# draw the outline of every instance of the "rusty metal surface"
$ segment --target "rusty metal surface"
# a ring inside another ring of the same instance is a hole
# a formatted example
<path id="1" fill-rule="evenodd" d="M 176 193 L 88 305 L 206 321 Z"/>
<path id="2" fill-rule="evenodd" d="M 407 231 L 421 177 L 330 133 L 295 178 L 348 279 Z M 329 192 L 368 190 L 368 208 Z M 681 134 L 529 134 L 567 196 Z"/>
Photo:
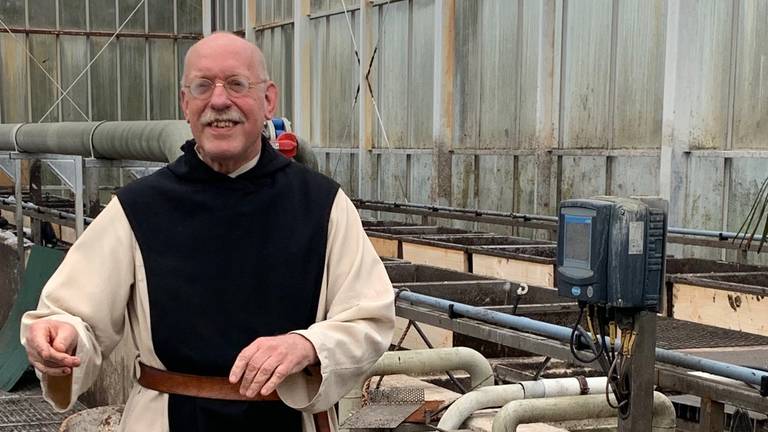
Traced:
<path id="1" fill-rule="evenodd" d="M 342 428 L 355 429 L 389 429 L 397 427 L 424 404 L 425 393 L 423 388 L 413 388 L 402 387 L 398 388 L 371 389 L 367 392 L 368 404 L 356 412 L 342 424 Z"/>

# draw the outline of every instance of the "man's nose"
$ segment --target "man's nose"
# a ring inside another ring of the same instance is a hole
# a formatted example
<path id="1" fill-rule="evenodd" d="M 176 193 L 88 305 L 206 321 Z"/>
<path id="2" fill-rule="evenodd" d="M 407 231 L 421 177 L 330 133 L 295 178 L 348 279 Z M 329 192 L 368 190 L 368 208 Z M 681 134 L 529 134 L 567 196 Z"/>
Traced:
<path id="1" fill-rule="evenodd" d="M 212 108 L 217 109 L 226 108 L 232 105 L 232 103 L 226 90 L 223 84 L 218 83 L 214 86 L 209 104 Z"/>

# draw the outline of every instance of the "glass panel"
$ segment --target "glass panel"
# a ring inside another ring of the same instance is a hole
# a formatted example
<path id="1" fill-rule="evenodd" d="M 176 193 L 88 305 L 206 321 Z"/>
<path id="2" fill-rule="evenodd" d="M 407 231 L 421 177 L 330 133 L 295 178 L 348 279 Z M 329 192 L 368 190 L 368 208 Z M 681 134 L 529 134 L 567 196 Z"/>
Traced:
<path id="1" fill-rule="evenodd" d="M 111 31 L 116 30 L 116 23 L 115 0 L 90 0 L 89 6 L 91 30 Z"/>
<path id="2" fill-rule="evenodd" d="M 62 29 L 67 29 L 86 30 L 86 17 L 85 0 L 65 0 L 60 2 L 60 25 Z M 32 16 L 30 12 L 30 22 L 32 18 Z M 30 9 L 32 2 L 30 2 Z"/>
<path id="3" fill-rule="evenodd" d="M 61 86 L 66 91 L 69 87 L 85 68 L 88 62 L 86 47 L 86 37 L 82 36 L 61 36 Z M 77 82 L 71 90 L 67 93 L 72 100 L 65 98 L 62 101 L 62 121 L 87 121 L 71 102 L 74 101 L 83 113 L 88 114 L 87 75 L 83 75 Z"/>
<path id="4" fill-rule="evenodd" d="M 227 26 L 227 30 L 232 31 L 236 30 L 235 27 L 235 0 L 226 0 L 227 2 L 226 18 Z"/>
<path id="5" fill-rule="evenodd" d="M 145 16 L 144 11 L 146 4 L 142 4 L 123 29 L 127 31 L 135 31 L 142 32 L 145 30 L 144 21 Z M 134 10 L 141 0 L 119 0 L 119 23 L 122 24 Z"/>
<path id="6" fill-rule="evenodd" d="M 0 121 L 7 123 L 23 122 L 28 120 L 27 109 L 27 58 L 23 44 L 14 39 L 12 35 L 0 32 Z"/>
<path id="7" fill-rule="evenodd" d="M 235 15 L 235 26 L 236 30 L 244 30 L 243 21 L 243 2 L 240 0 L 236 0 L 235 2 L 236 6 Z"/>
<path id="8" fill-rule="evenodd" d="M 148 16 L 149 32 L 173 33 L 174 29 L 173 16 L 174 2 L 166 0 L 147 0 L 150 12 Z"/>
<path id="9" fill-rule="evenodd" d="M 101 54 L 91 67 L 92 116 L 92 120 L 96 121 L 105 120 L 118 120 L 118 101 L 117 90 L 118 86 L 117 77 L 117 42 L 113 41 Z M 90 41 L 91 56 L 95 56 L 102 49 L 109 39 L 105 37 L 92 37 Z"/>
<path id="10" fill-rule="evenodd" d="M 176 114 L 177 96 L 178 98 L 175 70 L 174 41 L 169 39 L 153 39 L 149 40 L 150 52 L 150 119 L 155 120 L 172 119 L 176 118 Z"/>
<path id="11" fill-rule="evenodd" d="M 58 92 L 55 85 L 35 63 L 30 58 L 30 76 L 32 119 L 31 120 L 35 122 L 39 121 L 45 113 L 52 105 L 56 101 Z M 56 37 L 52 35 L 29 35 L 29 44 L 31 53 L 45 69 L 52 78 L 57 80 L 57 70 Z M 50 113 L 43 121 L 59 121 L 58 109 L 54 108 Z"/>
<path id="12" fill-rule="evenodd" d="M 177 12 L 178 16 L 178 33 L 202 33 L 202 9 L 200 0 L 178 0 L 178 8 Z"/>
<path id="13" fill-rule="evenodd" d="M 125 38 L 119 40 L 119 51 L 121 106 L 121 120 L 146 120 L 146 91 L 145 87 L 146 83 L 145 70 L 145 40 L 136 38 Z"/>
<path id="14" fill-rule="evenodd" d="M 2 0 L 2 20 L 10 27 L 26 27 L 25 15 L 24 0 Z"/>
<path id="15" fill-rule="evenodd" d="M 29 2 L 29 23 L 31 28 L 39 28 L 56 29 L 56 13 L 55 0 L 38 0 L 36 1 Z M 5 7 L 3 7 L 3 15 L 5 15 L 4 11 Z"/>
<path id="16" fill-rule="evenodd" d="M 177 82 L 181 84 L 183 77 L 183 72 L 184 58 L 189 48 L 196 42 L 191 40 L 185 40 L 181 39 L 177 41 L 178 61 L 178 78 Z M 177 93 L 176 99 L 178 102 L 178 90 L 180 89 L 180 85 L 173 90 Z M 179 112 L 178 119 L 184 119 L 183 114 L 180 109 Z"/>

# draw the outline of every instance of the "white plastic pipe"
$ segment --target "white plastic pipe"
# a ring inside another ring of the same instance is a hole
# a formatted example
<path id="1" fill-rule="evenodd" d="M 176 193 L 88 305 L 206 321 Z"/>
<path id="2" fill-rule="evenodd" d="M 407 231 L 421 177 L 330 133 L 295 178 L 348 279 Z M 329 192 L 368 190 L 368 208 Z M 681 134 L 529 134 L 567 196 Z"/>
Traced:
<path id="1" fill-rule="evenodd" d="M 581 385 L 578 378 L 557 378 L 523 382 L 509 385 L 489 386 L 467 393 L 452 403 L 443 415 L 438 425 L 439 429 L 450 430 L 459 429 L 467 418 L 477 410 L 495 407 L 501 407 L 512 401 L 527 399 L 582 395 Z M 603 377 L 586 378 L 589 393 L 604 392 L 607 379 Z"/>
<path id="2" fill-rule="evenodd" d="M 617 414 L 616 410 L 608 405 L 605 395 L 589 395 L 585 396 L 572 396 L 542 399 L 535 399 L 519 400 L 508 403 L 498 412 L 493 421 L 492 432 L 514 432 L 520 424 L 547 422 L 553 422 L 615 417 Z M 675 432 L 676 416 L 674 408 L 670 400 L 665 395 L 654 391 L 652 432 Z M 611 394 L 612 401 L 616 401 Z"/>
<path id="3" fill-rule="evenodd" d="M 390 351 L 385 353 L 368 373 L 364 380 L 374 376 L 378 376 L 398 374 L 419 374 L 444 371 L 463 370 L 470 374 L 470 385 L 472 389 L 476 389 L 494 384 L 494 374 L 488 360 L 476 351 L 465 347 L 452 347 L 421 350 L 399 351 Z M 360 388 L 356 388 L 345 396 L 339 403 L 339 418 L 341 423 L 354 411 L 360 408 L 362 393 Z"/>

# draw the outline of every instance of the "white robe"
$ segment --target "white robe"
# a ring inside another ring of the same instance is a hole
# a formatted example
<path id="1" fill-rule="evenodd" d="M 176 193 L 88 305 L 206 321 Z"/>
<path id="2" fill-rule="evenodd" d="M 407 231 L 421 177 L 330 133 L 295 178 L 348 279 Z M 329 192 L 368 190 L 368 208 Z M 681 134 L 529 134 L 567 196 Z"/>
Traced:
<path id="1" fill-rule="evenodd" d="M 60 267 L 44 288 L 37 310 L 26 313 L 22 319 L 21 340 L 25 345 L 25 335 L 30 324 L 43 318 L 68 322 L 76 328 L 79 336 L 76 355 L 81 358 L 81 366 L 74 369 L 71 388 L 58 389 L 49 385 L 47 376 L 41 376 L 44 397 L 59 410 L 69 409 L 97 378 L 102 362 L 119 341 L 124 329 L 126 310 L 140 362 L 165 370 L 153 347 L 146 275 L 139 247 L 119 201 L 115 197 L 71 248 Z M 303 412 L 304 431 L 313 432 L 312 413 L 328 410 L 334 431 L 338 428 L 332 406 L 354 386 L 358 386 L 366 372 L 389 346 L 394 326 L 394 297 L 392 287 L 383 265 L 364 232 L 356 208 L 340 189 L 333 204 L 329 222 L 325 267 L 315 324 L 306 329 L 297 331 L 313 344 L 319 357 L 321 377 L 298 373 L 287 378 L 276 390 L 285 404 Z M 119 431 L 168 431 L 167 395 L 144 388 L 135 383 L 128 399 Z"/>

